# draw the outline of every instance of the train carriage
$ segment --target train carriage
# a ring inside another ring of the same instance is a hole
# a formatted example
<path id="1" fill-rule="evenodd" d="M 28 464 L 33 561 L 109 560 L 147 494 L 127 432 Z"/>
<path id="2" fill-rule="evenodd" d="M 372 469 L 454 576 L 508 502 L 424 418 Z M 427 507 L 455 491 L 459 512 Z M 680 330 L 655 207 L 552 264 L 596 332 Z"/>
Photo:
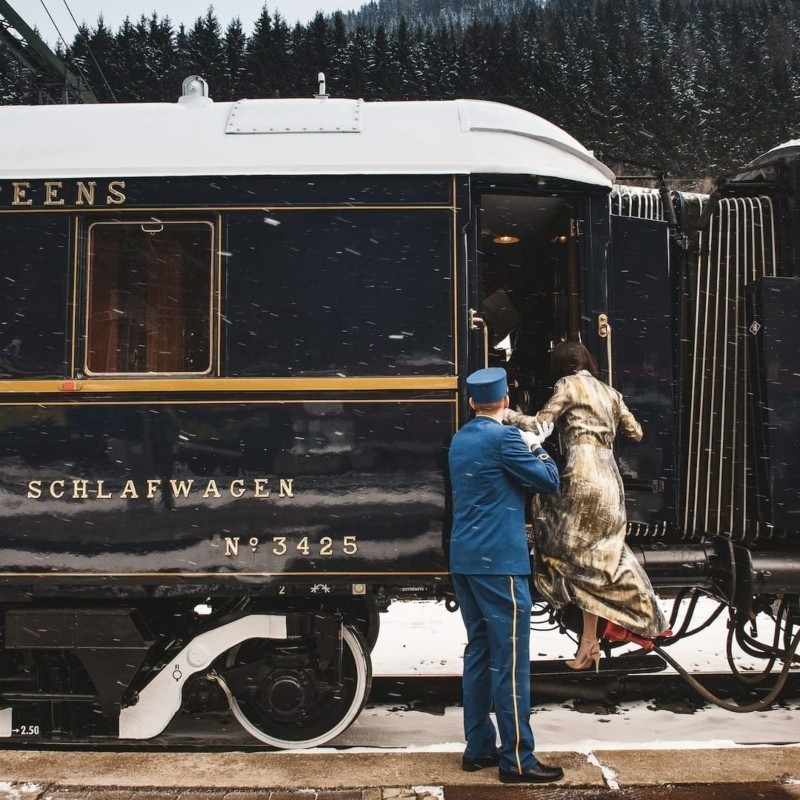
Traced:
<path id="1" fill-rule="evenodd" d="M 639 268 L 633 292 L 649 297 L 637 325 L 662 330 L 642 348 L 619 347 L 619 353 L 633 365 L 662 363 L 662 374 L 673 377 L 660 382 L 660 431 L 664 445 L 661 482 L 652 486 L 654 494 L 672 483 L 668 504 L 661 503 L 654 517 L 635 509 L 637 482 L 629 486 L 629 537 L 655 586 L 680 588 L 680 598 L 693 575 L 692 592 L 709 593 L 726 603 L 730 617 L 727 655 L 735 676 L 740 677 L 734 664 L 736 651 L 765 659 L 765 671 L 750 682 L 763 684 L 776 658 L 784 661 L 784 670 L 774 689 L 782 687 L 791 664 L 797 662 L 800 574 L 798 556 L 800 481 L 796 453 L 800 424 L 797 382 L 800 369 L 795 341 L 800 331 L 798 324 L 798 143 L 790 142 L 764 154 L 735 173 L 719 179 L 712 195 L 617 186 L 611 196 L 612 229 L 633 226 Z M 654 397 L 654 385 L 635 380 L 636 366 L 619 381 L 633 408 L 645 404 Z M 617 256 L 611 270 L 617 282 L 633 254 L 618 235 L 611 246 Z M 759 642 L 755 635 L 760 614 L 775 631 L 772 643 Z M 623 445 L 616 454 L 624 466 L 630 447 Z M 726 703 L 704 692 L 706 698 L 726 707 Z M 657 245 L 653 237 L 669 240 L 669 246 Z"/>
<path id="2" fill-rule="evenodd" d="M 786 651 L 798 622 L 800 472 L 796 454 L 800 433 L 800 405 L 797 392 L 800 363 L 797 346 L 800 279 L 798 143 L 788 141 L 756 159 L 733 174 L 722 177 L 706 203 L 694 209 L 693 242 L 685 251 L 697 254 L 681 263 L 686 301 L 683 310 L 683 347 L 679 385 L 682 506 L 679 524 L 685 536 L 716 538 L 728 561 L 729 584 L 725 591 L 738 615 L 737 637 L 747 643 L 741 627 L 772 604 Z"/>
<path id="3" fill-rule="evenodd" d="M 449 438 L 468 416 L 463 377 L 485 364 L 503 364 L 510 372 L 514 405 L 533 411 L 549 393 L 548 353 L 558 339 L 582 339 L 598 357 L 607 378 L 625 392 L 649 435 L 641 449 L 618 452 L 628 495 L 632 541 L 658 587 L 698 587 L 724 596 L 734 571 L 732 555 L 713 541 L 720 531 L 680 522 L 686 507 L 684 374 L 681 287 L 693 264 L 663 216 L 629 211 L 646 193 L 612 191 L 613 174 L 564 131 L 523 110 L 477 101 L 374 103 L 327 97 L 214 103 L 201 79 L 192 77 L 177 104 L 0 108 L 0 256 L 4 291 L 0 292 L 0 477 L 3 523 L 0 539 L 0 737 L 143 740 L 159 735 L 182 707 L 198 713 L 230 709 L 246 731 L 269 746 L 314 746 L 335 737 L 357 717 L 370 690 L 370 648 L 378 636 L 379 613 L 393 597 L 447 595 L 448 486 L 445 465 Z M 797 594 L 797 571 L 781 567 L 780 590 Z M 789 549 L 768 558 L 786 566 L 793 556 Z"/>
<path id="4" fill-rule="evenodd" d="M 17 730 L 143 738 L 159 734 L 182 703 L 201 709 L 228 698 L 245 728 L 270 745 L 295 746 L 324 742 L 352 722 L 369 692 L 369 646 L 377 635 L 378 606 L 388 597 L 417 592 L 440 595 L 446 588 L 446 446 L 467 411 L 459 382 L 468 371 L 503 353 L 493 348 L 511 313 L 520 313 L 533 358 L 546 353 L 552 340 L 581 331 L 578 280 L 593 259 L 602 258 L 611 173 L 562 130 L 522 111 L 485 102 L 376 103 L 330 98 L 213 103 L 200 79 L 191 79 L 177 104 L 2 109 L 0 204 L 5 282 L 0 319 L 3 508 L 2 589 L 5 604 L 6 736 Z M 537 305 L 502 303 L 533 259 L 541 265 L 525 290 Z M 497 286 L 487 309 L 477 264 Z M 576 235 L 596 223 L 600 235 Z"/>

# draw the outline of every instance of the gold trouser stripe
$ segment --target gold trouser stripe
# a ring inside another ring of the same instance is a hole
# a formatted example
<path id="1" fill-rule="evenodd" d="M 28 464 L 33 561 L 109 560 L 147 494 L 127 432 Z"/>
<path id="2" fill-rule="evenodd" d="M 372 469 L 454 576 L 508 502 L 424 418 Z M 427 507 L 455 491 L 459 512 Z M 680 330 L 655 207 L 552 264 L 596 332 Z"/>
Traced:
<path id="1" fill-rule="evenodd" d="M 409 376 L 405 377 L 308 377 L 286 378 L 242 378 L 184 377 L 140 378 L 136 377 L 41 380 L 34 379 L 0 380 L 0 394 L 16 394 L 47 393 L 76 396 L 84 394 L 113 394 L 159 392 L 259 392 L 263 391 L 306 392 L 399 390 L 411 391 L 457 390 L 457 378 L 453 376 Z"/>
<path id="2" fill-rule="evenodd" d="M 515 755 L 519 774 L 522 774 L 519 749 L 520 749 L 520 729 L 518 705 L 518 697 L 516 681 L 517 655 L 517 606 L 515 594 L 514 580 L 513 576 L 509 576 L 513 609 L 512 638 L 512 692 L 514 708 L 515 728 L 516 734 Z"/>

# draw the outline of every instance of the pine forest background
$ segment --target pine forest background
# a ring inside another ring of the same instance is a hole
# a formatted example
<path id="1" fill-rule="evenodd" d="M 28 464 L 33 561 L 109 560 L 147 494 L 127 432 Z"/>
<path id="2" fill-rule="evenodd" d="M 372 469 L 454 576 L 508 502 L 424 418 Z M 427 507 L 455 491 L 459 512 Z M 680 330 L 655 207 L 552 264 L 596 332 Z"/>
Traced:
<path id="1" fill-rule="evenodd" d="M 199 73 L 209 82 L 211 97 L 218 101 L 246 98 L 310 96 L 317 92 L 316 73 L 324 71 L 330 95 L 373 100 L 478 98 L 509 103 L 534 112 L 564 128 L 612 167 L 681 176 L 719 175 L 744 164 L 771 147 L 800 135 L 800 1 L 788 0 L 378 0 L 355 12 L 318 15 L 307 24 L 291 26 L 266 5 L 250 36 L 236 19 L 223 28 L 212 7 L 188 26 L 157 15 L 126 21 L 114 32 L 101 21 L 80 29 L 62 57 L 83 75 L 101 102 L 176 102 L 184 77 Z M 36 103 L 36 90 L 28 73 L 0 45 L 0 104 Z"/>

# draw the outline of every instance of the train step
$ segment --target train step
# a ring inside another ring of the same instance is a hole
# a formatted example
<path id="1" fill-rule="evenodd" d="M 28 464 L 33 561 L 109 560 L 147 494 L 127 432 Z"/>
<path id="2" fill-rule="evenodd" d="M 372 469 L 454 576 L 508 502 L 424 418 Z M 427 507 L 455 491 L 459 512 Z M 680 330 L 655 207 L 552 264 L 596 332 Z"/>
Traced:
<path id="1" fill-rule="evenodd" d="M 446 675 L 403 676 L 379 675 L 373 677 L 369 701 L 386 703 L 422 700 L 446 704 L 461 702 L 461 675 L 450 674 Z M 646 675 L 661 672 L 667 667 L 665 661 L 653 653 L 600 659 L 599 677 L 607 679 L 619 679 L 634 675 Z M 570 670 L 562 659 L 531 662 L 532 688 L 540 690 L 542 681 L 559 681 L 566 678 L 583 679 L 598 679 L 593 670 L 577 671 Z"/>

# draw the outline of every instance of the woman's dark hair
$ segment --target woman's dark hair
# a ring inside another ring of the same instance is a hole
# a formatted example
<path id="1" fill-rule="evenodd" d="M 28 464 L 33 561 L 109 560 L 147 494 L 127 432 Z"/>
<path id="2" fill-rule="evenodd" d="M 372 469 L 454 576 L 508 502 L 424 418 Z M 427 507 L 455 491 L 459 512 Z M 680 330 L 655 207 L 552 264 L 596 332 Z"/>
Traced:
<path id="1" fill-rule="evenodd" d="M 599 377 L 599 371 L 596 361 L 583 344 L 570 341 L 562 341 L 557 344 L 551 353 L 551 371 L 555 382 L 561 378 L 575 373 L 581 370 L 587 370 L 595 377 Z"/>

